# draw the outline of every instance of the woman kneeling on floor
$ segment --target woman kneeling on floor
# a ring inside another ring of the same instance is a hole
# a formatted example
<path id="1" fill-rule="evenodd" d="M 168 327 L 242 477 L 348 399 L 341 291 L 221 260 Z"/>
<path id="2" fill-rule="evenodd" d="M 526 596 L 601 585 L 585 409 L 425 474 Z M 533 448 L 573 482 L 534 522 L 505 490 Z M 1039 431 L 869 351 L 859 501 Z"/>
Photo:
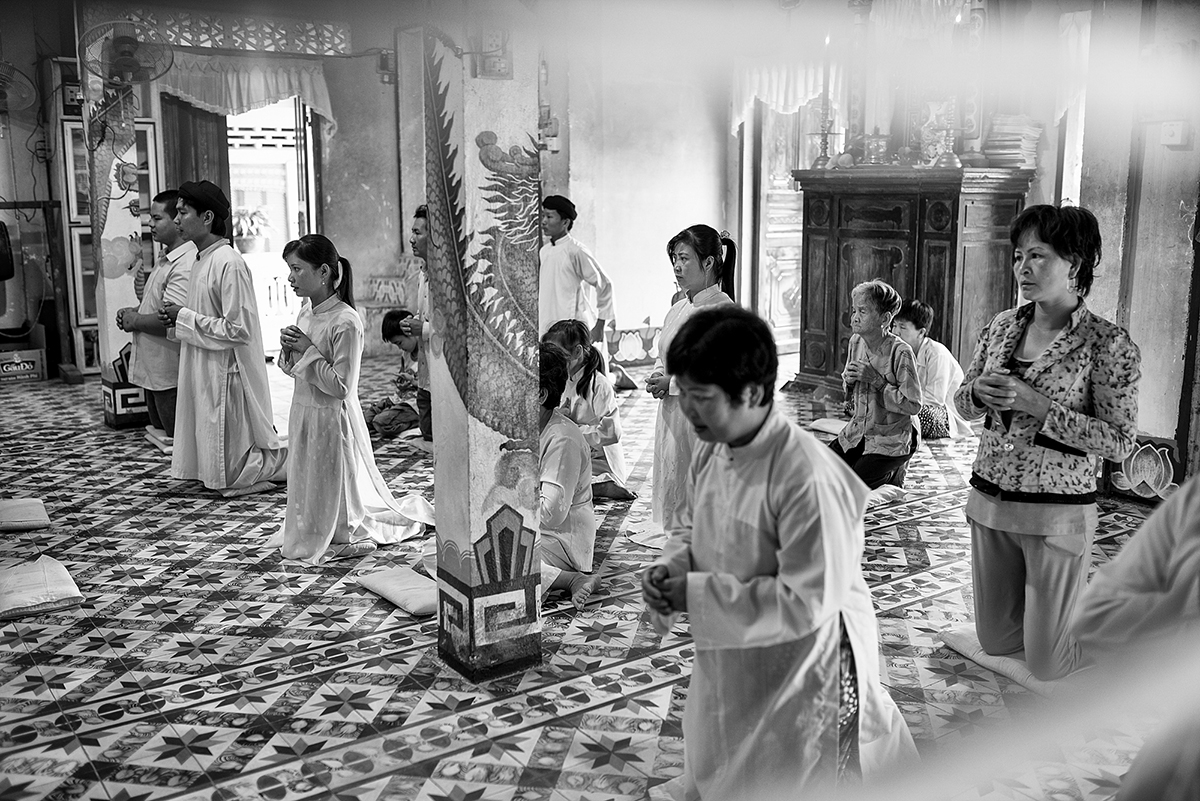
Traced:
<path id="1" fill-rule="evenodd" d="M 558 410 L 568 379 L 568 356 L 560 346 L 544 342 L 540 346 L 539 420 L 540 434 L 540 518 L 542 569 L 542 586 L 548 590 L 566 590 L 576 608 L 582 608 L 599 583 L 599 575 L 593 573 L 593 551 L 597 528 L 592 501 L 590 449 L 579 427 Z"/>

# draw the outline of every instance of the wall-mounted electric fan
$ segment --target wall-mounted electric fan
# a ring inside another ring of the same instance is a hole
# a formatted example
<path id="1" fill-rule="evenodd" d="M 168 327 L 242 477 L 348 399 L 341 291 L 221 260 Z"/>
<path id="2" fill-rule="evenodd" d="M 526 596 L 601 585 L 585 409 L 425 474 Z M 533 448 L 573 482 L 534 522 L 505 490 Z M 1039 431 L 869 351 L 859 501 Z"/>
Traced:
<path id="1" fill-rule="evenodd" d="M 103 79 L 108 86 L 117 87 L 146 83 L 165 74 L 173 65 L 174 53 L 170 44 L 160 40 L 155 32 L 147 26 L 127 20 L 116 20 L 95 25 L 83 33 L 79 41 L 79 60 L 87 71 Z"/>
<path id="2" fill-rule="evenodd" d="M 0 114 L 23 110 L 32 107 L 37 99 L 37 92 L 31 80 L 12 63 L 0 60 Z"/>

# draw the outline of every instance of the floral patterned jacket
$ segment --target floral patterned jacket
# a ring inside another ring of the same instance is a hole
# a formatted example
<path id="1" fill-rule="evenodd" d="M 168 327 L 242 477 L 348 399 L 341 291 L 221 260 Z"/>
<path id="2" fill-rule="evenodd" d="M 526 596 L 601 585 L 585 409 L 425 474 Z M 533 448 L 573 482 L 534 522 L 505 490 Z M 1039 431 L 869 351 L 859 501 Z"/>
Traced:
<path id="1" fill-rule="evenodd" d="M 971 363 L 955 396 L 956 409 L 969 420 L 988 414 L 973 470 L 972 485 L 1002 500 L 1055 502 L 1090 501 L 1095 493 L 1096 456 L 1119 462 L 1135 448 L 1140 352 L 1124 329 L 1090 312 L 1081 300 L 1066 327 L 1026 371 L 1025 382 L 1052 402 L 1044 422 L 1022 412 L 1013 412 L 1008 429 L 998 415 L 975 403 L 971 384 L 980 374 L 1006 368 L 1034 313 L 1033 303 L 999 313 L 980 333 Z"/>

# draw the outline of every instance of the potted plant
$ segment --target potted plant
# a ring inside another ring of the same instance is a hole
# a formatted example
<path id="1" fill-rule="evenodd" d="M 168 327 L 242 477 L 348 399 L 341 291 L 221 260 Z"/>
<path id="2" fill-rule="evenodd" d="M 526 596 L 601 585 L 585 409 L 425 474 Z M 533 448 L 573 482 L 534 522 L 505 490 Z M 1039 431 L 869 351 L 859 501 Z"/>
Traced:
<path id="1" fill-rule="evenodd" d="M 238 207 L 233 211 L 232 219 L 234 243 L 238 250 L 243 253 L 254 253 L 266 251 L 269 243 L 265 233 L 270 228 L 269 219 L 264 209 L 260 207 L 252 210 L 245 207 Z"/>

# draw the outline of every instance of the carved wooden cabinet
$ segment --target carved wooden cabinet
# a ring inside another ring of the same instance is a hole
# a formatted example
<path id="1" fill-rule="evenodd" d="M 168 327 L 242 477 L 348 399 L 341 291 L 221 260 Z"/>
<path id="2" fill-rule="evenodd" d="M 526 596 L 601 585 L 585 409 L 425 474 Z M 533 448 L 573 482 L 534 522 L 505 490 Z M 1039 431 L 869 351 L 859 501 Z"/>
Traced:
<path id="1" fill-rule="evenodd" d="M 815 383 L 839 386 L 850 330 L 849 315 L 850 291 L 857 283 L 878 278 L 890 283 L 902 296 L 922 299 L 936 310 L 930 335 L 946 344 L 963 365 L 969 362 L 978 331 L 994 314 L 1012 305 L 1015 299 L 1008 225 L 1021 210 L 1033 171 L 994 168 L 928 169 L 883 166 L 828 170 L 797 170 L 792 174 L 803 194 L 803 239 L 801 269 L 801 329 L 799 377 Z"/>

